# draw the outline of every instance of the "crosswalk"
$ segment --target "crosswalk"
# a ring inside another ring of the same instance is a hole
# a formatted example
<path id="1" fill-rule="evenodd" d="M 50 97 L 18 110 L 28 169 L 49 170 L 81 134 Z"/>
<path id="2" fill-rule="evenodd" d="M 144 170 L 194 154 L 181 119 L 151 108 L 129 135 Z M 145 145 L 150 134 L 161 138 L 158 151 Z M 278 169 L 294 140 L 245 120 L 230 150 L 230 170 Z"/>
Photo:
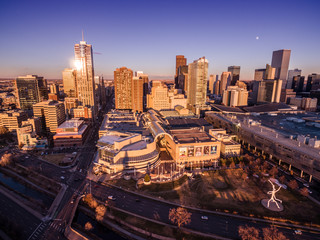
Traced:
<path id="1" fill-rule="evenodd" d="M 48 229 L 50 233 L 51 232 L 54 231 L 62 234 L 65 230 L 65 225 L 60 221 L 53 221 L 49 222 L 41 222 L 28 239 L 29 240 L 34 240 L 45 239 L 45 233 Z"/>

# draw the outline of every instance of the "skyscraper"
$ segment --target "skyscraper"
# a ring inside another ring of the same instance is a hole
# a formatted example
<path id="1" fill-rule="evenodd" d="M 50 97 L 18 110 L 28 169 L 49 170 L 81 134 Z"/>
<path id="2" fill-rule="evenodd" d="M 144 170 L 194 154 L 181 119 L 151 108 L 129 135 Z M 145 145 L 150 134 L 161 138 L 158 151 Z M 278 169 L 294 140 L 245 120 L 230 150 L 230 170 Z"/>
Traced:
<path id="1" fill-rule="evenodd" d="M 77 92 L 76 75 L 76 70 L 68 68 L 66 68 L 62 73 L 63 78 L 63 82 L 64 92 L 66 96 L 66 97 L 70 97 L 74 98 L 77 97 Z"/>
<path id="2" fill-rule="evenodd" d="M 125 67 L 117 68 L 114 72 L 114 76 L 115 96 L 115 108 L 118 109 L 132 109 L 132 97 L 133 85 L 132 81 L 133 76 L 133 72 L 132 70 Z"/>
<path id="3" fill-rule="evenodd" d="M 223 72 L 221 76 L 220 85 L 220 89 L 219 94 L 222 95 L 224 90 L 226 90 L 229 85 L 230 87 L 231 77 L 231 73 L 229 72 Z"/>
<path id="4" fill-rule="evenodd" d="M 320 74 L 313 73 L 309 75 L 308 76 L 306 87 L 306 92 L 310 92 L 311 90 L 315 90 L 320 89 Z"/>
<path id="5" fill-rule="evenodd" d="M 188 95 L 187 93 L 189 107 L 192 109 L 195 114 L 199 114 L 201 109 L 205 107 L 207 90 L 208 68 L 208 60 L 203 57 L 189 64 L 188 71 Z"/>
<path id="6" fill-rule="evenodd" d="M 275 68 L 276 68 L 275 75 L 275 79 L 278 79 L 282 80 L 282 88 L 286 88 L 288 70 L 290 58 L 291 50 L 286 50 L 282 49 L 282 50 L 273 51 L 272 60 L 271 66 Z"/>
<path id="7" fill-rule="evenodd" d="M 233 86 L 237 83 L 236 82 L 240 80 L 240 66 L 229 66 L 228 68 L 228 72 L 232 73 L 231 74 L 231 81 L 230 85 Z"/>
<path id="8" fill-rule="evenodd" d="M 301 73 L 302 71 L 296 68 L 297 69 L 289 70 L 288 72 L 287 83 L 286 87 L 287 89 L 291 89 L 292 87 L 293 76 L 294 77 L 300 75 L 301 77 Z"/>
<path id="9" fill-rule="evenodd" d="M 269 64 L 266 64 L 266 68 L 265 75 L 264 79 L 267 80 L 271 80 L 275 79 L 275 76 L 276 68 L 271 67 Z"/>
<path id="10" fill-rule="evenodd" d="M 143 104 L 143 97 L 144 97 L 143 93 L 144 93 L 143 89 L 144 83 L 144 79 L 141 77 L 133 77 L 132 80 L 132 90 L 133 88 L 132 95 L 132 111 L 135 112 L 143 112 L 144 107 Z"/>
<path id="11" fill-rule="evenodd" d="M 243 88 L 239 88 L 238 86 L 228 86 L 228 88 L 223 92 L 223 96 L 222 100 L 224 105 L 233 107 L 240 106 L 246 106 L 248 102 L 248 92 L 247 90 Z"/>
<path id="12" fill-rule="evenodd" d="M 183 56 L 185 55 L 177 55 L 176 58 L 176 72 L 175 76 L 178 76 L 178 69 L 180 66 L 187 65 L 187 59 Z"/>
<path id="13" fill-rule="evenodd" d="M 265 79 L 266 69 L 255 69 L 254 80 L 257 81 L 263 81 L 261 80 Z"/>
<path id="14" fill-rule="evenodd" d="M 178 77 L 179 73 L 178 70 L 180 66 L 188 65 L 187 64 L 187 59 L 183 56 L 185 55 L 177 55 L 176 58 L 176 66 L 175 81 L 175 88 L 177 88 L 178 90 L 179 86 Z"/>
<path id="15" fill-rule="evenodd" d="M 25 76 L 19 76 L 19 77 L 15 79 L 15 85 L 19 106 L 19 108 L 24 109 L 31 109 L 34 104 L 44 100 L 48 100 L 48 94 L 47 81 L 43 77 L 39 77 L 36 75 L 27 75 Z"/>
<path id="16" fill-rule="evenodd" d="M 214 94 L 214 85 L 218 78 L 218 75 L 215 75 L 211 74 L 209 78 L 208 89 L 210 93 L 210 94 Z"/>
<path id="17" fill-rule="evenodd" d="M 94 117 L 96 116 L 97 112 L 97 104 L 95 96 L 94 72 L 93 60 L 92 49 L 91 45 L 82 40 L 79 44 L 75 44 L 75 56 L 76 74 L 77 96 L 79 101 L 79 105 L 87 107 L 92 108 Z"/>
<path id="18" fill-rule="evenodd" d="M 279 80 L 267 80 L 259 81 L 258 84 L 257 102 L 274 102 L 279 103 L 280 101 L 281 92 L 282 80 L 278 79 Z"/>

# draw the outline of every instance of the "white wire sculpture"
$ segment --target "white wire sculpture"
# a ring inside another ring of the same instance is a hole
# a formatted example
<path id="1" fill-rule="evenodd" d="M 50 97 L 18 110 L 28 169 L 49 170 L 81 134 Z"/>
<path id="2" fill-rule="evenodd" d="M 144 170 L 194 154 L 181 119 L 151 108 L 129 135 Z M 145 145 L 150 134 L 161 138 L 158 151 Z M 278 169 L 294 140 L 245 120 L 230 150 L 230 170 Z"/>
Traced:
<path id="1" fill-rule="evenodd" d="M 268 201 L 267 207 L 269 208 L 269 205 L 270 201 L 275 203 L 278 209 L 280 209 L 280 208 L 277 201 L 280 201 L 278 202 L 282 203 L 282 200 L 278 199 L 275 197 L 275 193 L 279 191 L 281 189 L 281 185 L 276 191 L 274 184 L 273 185 L 272 181 L 268 180 L 271 184 L 273 189 L 272 191 L 269 191 L 266 193 L 271 195 L 271 197 Z"/>

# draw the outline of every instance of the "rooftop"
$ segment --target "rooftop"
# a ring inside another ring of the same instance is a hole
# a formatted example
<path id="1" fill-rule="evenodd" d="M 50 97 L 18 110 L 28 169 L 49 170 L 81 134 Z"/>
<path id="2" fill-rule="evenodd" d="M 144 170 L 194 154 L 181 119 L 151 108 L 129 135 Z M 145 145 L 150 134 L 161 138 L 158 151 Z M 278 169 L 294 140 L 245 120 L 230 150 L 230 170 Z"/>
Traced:
<path id="1" fill-rule="evenodd" d="M 178 118 L 176 119 L 167 119 L 168 124 L 168 128 L 170 129 L 193 128 L 198 127 L 200 128 L 204 126 L 212 126 L 203 118 Z"/>
<path id="2" fill-rule="evenodd" d="M 205 132 L 200 130 L 201 129 L 182 129 L 180 130 L 170 130 L 169 132 L 172 136 L 175 142 L 178 143 L 188 143 L 207 142 L 212 142 L 216 141 L 212 139 L 210 135 Z"/>
<path id="3" fill-rule="evenodd" d="M 67 120 L 60 125 L 59 126 L 58 128 L 78 128 L 84 121 L 85 120 L 81 120 L 77 118 L 75 119 L 73 119 Z"/>

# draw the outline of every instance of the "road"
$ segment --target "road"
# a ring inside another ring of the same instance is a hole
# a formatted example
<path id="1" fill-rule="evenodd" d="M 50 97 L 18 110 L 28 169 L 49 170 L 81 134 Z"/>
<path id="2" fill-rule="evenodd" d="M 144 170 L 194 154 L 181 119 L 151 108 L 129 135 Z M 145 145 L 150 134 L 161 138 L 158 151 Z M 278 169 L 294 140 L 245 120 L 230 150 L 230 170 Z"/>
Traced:
<path id="1" fill-rule="evenodd" d="M 92 181 L 91 186 L 92 194 L 97 198 L 103 201 L 107 200 L 111 194 L 117 200 L 111 202 L 114 206 L 147 218 L 155 219 L 155 215 L 158 215 L 160 221 L 169 224 L 168 215 L 170 209 L 177 206 L 154 200 L 142 196 L 130 193 L 117 188 L 107 187 Z M 238 234 L 238 226 L 244 225 L 253 226 L 260 229 L 270 227 L 270 224 L 266 223 L 251 221 L 244 219 L 237 218 L 213 214 L 209 214 L 205 212 L 189 210 L 192 213 L 191 224 L 186 227 L 200 232 L 213 234 L 234 239 L 239 237 Z M 281 226 L 277 226 L 279 230 L 285 234 L 290 239 L 319 239 L 319 235 L 320 231 L 316 233 L 305 231 L 301 231 L 303 232 L 302 236 L 294 235 L 294 229 Z M 201 220 L 202 215 L 208 216 L 208 220 Z"/>

